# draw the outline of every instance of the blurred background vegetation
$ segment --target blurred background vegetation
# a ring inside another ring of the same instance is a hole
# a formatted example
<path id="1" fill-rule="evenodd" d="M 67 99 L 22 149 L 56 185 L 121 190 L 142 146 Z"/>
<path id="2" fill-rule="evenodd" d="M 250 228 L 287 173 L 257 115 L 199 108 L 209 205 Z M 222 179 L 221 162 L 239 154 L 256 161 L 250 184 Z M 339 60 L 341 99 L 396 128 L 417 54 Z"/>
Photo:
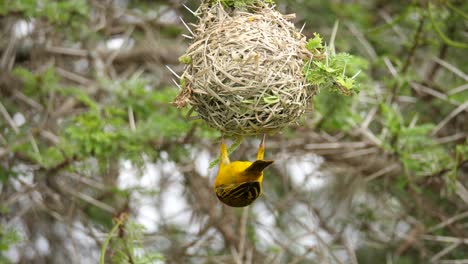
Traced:
<path id="1" fill-rule="evenodd" d="M 355 66 L 363 70 L 357 79 L 361 93 L 348 97 L 324 89 L 313 99 L 314 110 L 304 116 L 300 124 L 267 138 L 267 158 L 277 161 L 266 173 L 263 196 L 250 207 L 237 209 L 221 205 L 211 188 L 216 167 L 210 170 L 208 164 L 218 156 L 219 133 L 199 121 L 186 118 L 188 111 L 176 109 L 171 104 L 178 91 L 165 64 L 180 73 L 184 67 L 177 61 L 189 43 L 182 35 L 187 33 L 179 18 L 196 24 L 196 19 L 183 5 L 195 11 L 200 1 L 61 0 L 2 0 L 0 4 L 0 263 L 396 263 L 468 263 L 468 74 L 468 1 L 440 1 L 323 1 L 276 0 L 277 9 L 284 13 L 297 13 L 296 25 L 311 39 L 316 31 L 340 52 L 345 52 L 362 57 Z M 237 149 L 232 159 L 252 159 L 259 139 L 249 138 Z M 336 20 L 340 23 L 334 43 L 330 39 Z"/>

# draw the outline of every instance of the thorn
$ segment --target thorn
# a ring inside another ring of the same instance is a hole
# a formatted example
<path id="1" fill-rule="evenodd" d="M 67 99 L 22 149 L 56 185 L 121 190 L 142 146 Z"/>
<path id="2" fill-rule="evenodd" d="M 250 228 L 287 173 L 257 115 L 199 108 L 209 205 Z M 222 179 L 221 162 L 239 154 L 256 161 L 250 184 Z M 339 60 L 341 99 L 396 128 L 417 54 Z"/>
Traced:
<path id="1" fill-rule="evenodd" d="M 361 70 L 359 70 L 355 75 L 351 77 L 351 79 L 355 79 L 361 72 Z"/>
<path id="2" fill-rule="evenodd" d="M 332 34 L 330 39 L 330 43 L 331 53 L 334 57 L 335 54 L 335 40 L 338 29 L 339 24 L 339 20 L 336 20 L 333 27 Z"/>
<path id="3" fill-rule="evenodd" d="M 183 24 L 191 34 L 192 36 L 196 36 L 195 35 L 190 28 L 180 16 L 179 17 L 179 18 Z"/>
<path id="4" fill-rule="evenodd" d="M 191 13 L 196 17 L 198 17 L 198 14 L 190 9 L 189 7 L 184 4 L 182 5 Z"/>
<path id="5" fill-rule="evenodd" d="M 310 60 L 309 61 L 307 65 L 307 72 L 310 68 L 312 63 L 312 59 Z M 313 58 L 313 57 L 312 56 L 312 58 Z"/>
<path id="6" fill-rule="evenodd" d="M 195 39 L 193 37 L 185 34 L 182 34 L 183 37 L 190 39 Z"/>
<path id="7" fill-rule="evenodd" d="M 165 65 L 168 70 L 179 79 L 181 79 L 181 77 L 167 65 Z"/>
<path id="8" fill-rule="evenodd" d="M 301 35 L 303 31 L 306 25 L 306 24 L 305 22 L 300 30 Z"/>
<path id="9" fill-rule="evenodd" d="M 345 76 L 347 63 L 345 60 L 345 63 L 342 74 L 342 78 L 346 77 Z"/>
<path id="10" fill-rule="evenodd" d="M 329 51 L 328 53 L 329 49 L 328 46 L 325 46 L 325 50 L 326 64 L 327 68 L 329 66 L 328 62 L 329 64 Z"/>
<path id="11" fill-rule="evenodd" d="M 179 83 L 177 83 L 177 81 L 173 79 L 172 80 L 174 83 L 179 89 L 180 91 L 182 89 Z"/>

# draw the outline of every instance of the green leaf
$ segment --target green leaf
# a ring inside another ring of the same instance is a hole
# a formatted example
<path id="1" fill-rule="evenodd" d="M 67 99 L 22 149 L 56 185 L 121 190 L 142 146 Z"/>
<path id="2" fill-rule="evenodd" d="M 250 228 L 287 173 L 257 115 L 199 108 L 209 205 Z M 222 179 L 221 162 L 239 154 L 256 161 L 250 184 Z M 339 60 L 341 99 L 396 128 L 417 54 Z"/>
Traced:
<path id="1" fill-rule="evenodd" d="M 314 65 L 315 65 L 320 69 L 326 72 L 327 73 L 331 73 L 336 72 L 336 69 L 333 68 L 326 65 L 322 62 L 317 61 L 313 61 Z"/>
<path id="2" fill-rule="evenodd" d="M 355 80 L 347 77 L 338 77 L 336 81 L 343 87 L 347 89 L 347 90 L 351 90 L 354 86 Z"/>
<path id="3" fill-rule="evenodd" d="M 0 225 L 0 257 L 1 255 L 2 257 L 1 252 L 7 251 L 10 247 L 18 243 L 22 240 L 21 236 L 19 235 L 17 231 L 11 228 L 5 228 L 4 226 Z"/>
<path id="4" fill-rule="evenodd" d="M 306 43 L 306 48 L 311 51 L 315 50 L 316 49 L 323 49 L 324 47 L 322 43 L 323 40 L 322 39 L 319 33 L 314 33 L 314 38 L 308 40 L 307 45 Z"/>
<path id="5" fill-rule="evenodd" d="M 178 59 L 180 63 L 187 64 L 191 64 L 192 62 L 192 58 L 190 56 L 184 55 L 180 57 L 178 58 L 180 59 Z"/>
<path id="6" fill-rule="evenodd" d="M 278 100 L 280 100 L 278 96 L 267 96 L 263 98 L 264 102 L 268 104 L 274 104 L 278 102 L 280 101 Z"/>

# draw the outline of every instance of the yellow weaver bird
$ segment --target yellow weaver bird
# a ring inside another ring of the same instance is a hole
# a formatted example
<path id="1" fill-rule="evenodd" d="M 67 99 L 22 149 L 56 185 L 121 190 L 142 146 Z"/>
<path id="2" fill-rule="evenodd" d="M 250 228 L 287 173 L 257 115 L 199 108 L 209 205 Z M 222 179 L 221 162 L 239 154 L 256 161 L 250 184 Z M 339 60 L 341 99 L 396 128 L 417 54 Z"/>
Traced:
<path id="1" fill-rule="evenodd" d="M 214 189 L 219 200 L 228 205 L 234 207 L 243 207 L 249 205 L 262 194 L 263 170 L 274 162 L 271 160 L 263 160 L 265 143 L 265 136 L 264 134 L 258 149 L 256 161 L 252 162 L 246 161 L 238 161 L 230 162 L 226 146 L 223 138 L 222 138 L 220 150 L 220 163 L 218 173 L 214 183 Z"/>

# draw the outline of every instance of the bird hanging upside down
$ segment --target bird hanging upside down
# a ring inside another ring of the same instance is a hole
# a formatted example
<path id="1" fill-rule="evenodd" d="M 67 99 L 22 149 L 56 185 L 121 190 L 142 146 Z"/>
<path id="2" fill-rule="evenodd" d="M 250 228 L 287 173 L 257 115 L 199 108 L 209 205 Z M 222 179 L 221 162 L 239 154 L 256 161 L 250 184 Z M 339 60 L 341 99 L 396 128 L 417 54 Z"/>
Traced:
<path id="1" fill-rule="evenodd" d="M 257 155 L 257 159 L 255 162 L 243 161 L 238 161 L 230 162 L 226 146 L 223 138 L 222 138 L 220 150 L 220 163 L 218 173 L 214 183 L 214 189 L 219 200 L 228 205 L 234 207 L 243 207 L 249 205 L 262 194 L 263 170 L 274 162 L 271 160 L 263 160 L 265 143 L 265 136 L 264 134 L 258 149 Z"/>

